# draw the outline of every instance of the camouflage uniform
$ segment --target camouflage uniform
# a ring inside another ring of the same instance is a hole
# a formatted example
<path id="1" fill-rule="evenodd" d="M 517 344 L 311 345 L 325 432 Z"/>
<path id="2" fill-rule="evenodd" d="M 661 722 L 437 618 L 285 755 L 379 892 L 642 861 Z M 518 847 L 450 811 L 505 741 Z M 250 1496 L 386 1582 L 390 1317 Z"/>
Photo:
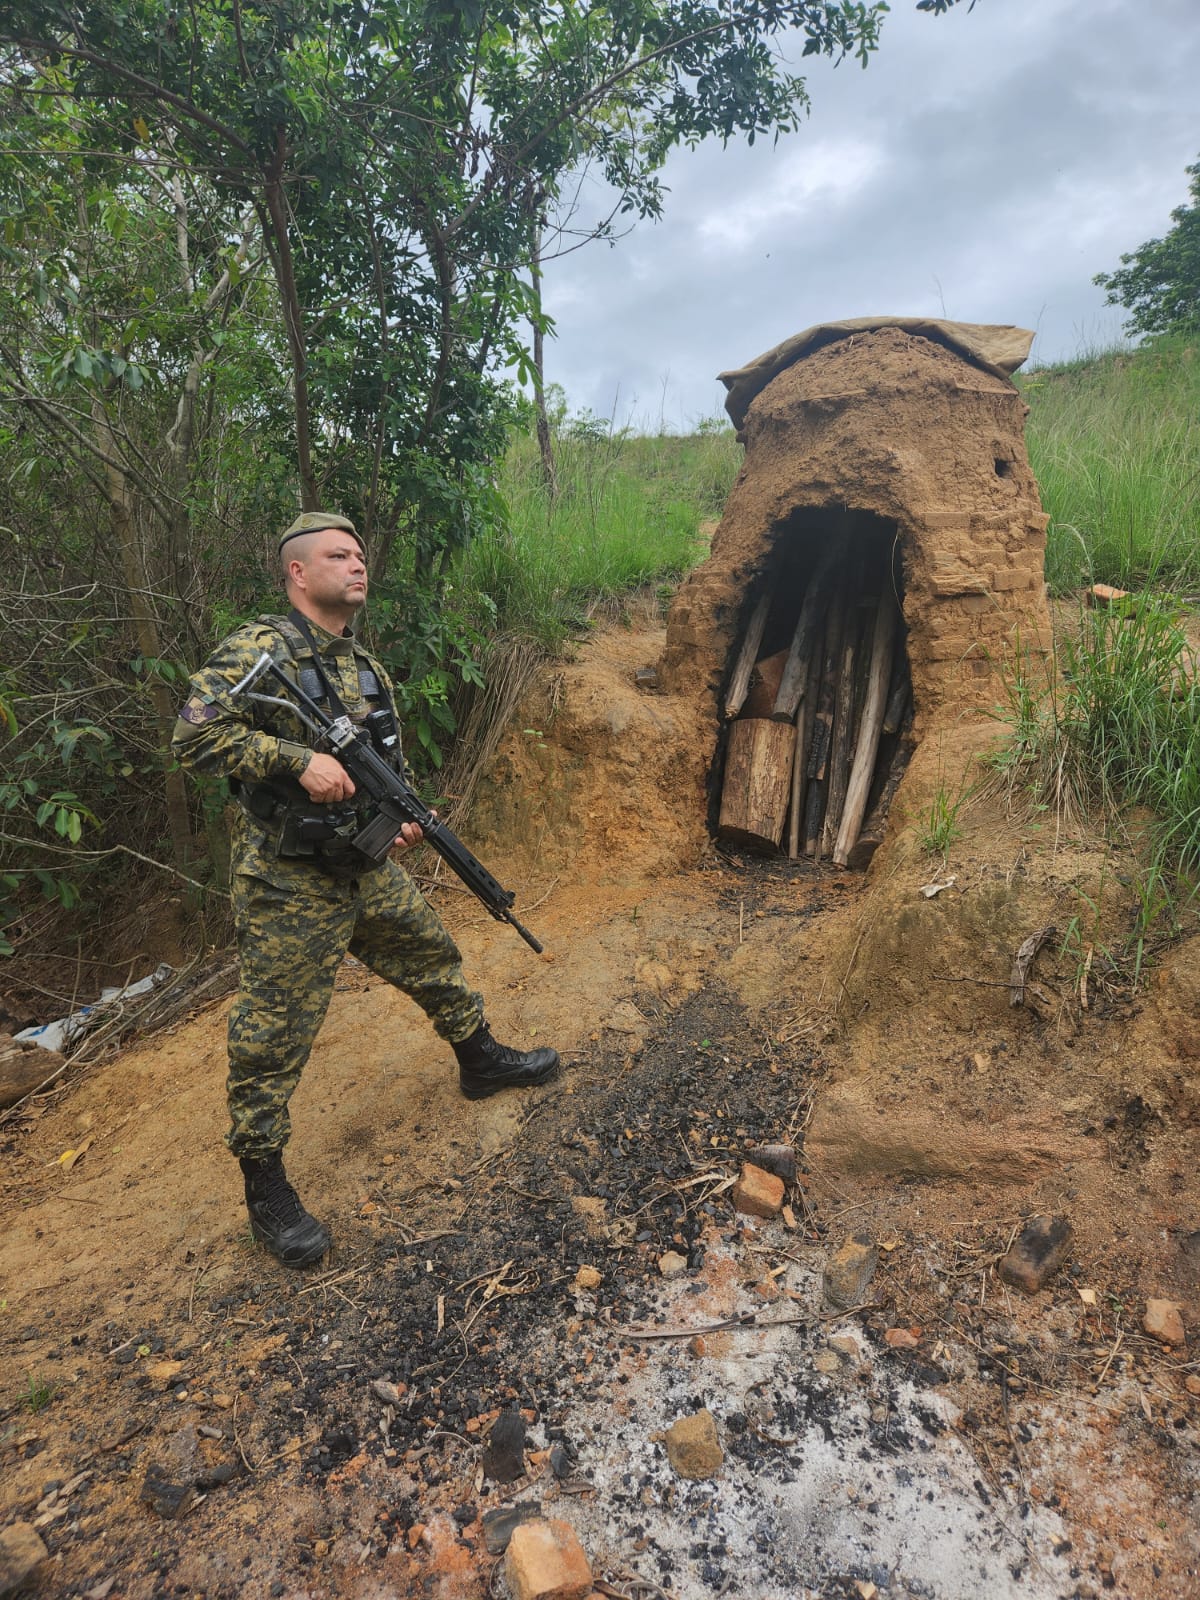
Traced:
<path id="1" fill-rule="evenodd" d="M 312 656 L 298 631 L 283 618 L 261 618 L 230 635 L 191 680 L 189 696 L 176 723 L 172 748 L 183 767 L 231 779 L 240 801 L 232 836 L 231 889 L 240 960 L 240 990 L 229 1017 L 228 1099 L 232 1125 L 226 1141 L 235 1156 L 261 1158 L 284 1147 L 291 1131 L 287 1108 L 329 1004 L 337 969 L 347 951 L 417 1001 L 443 1038 L 454 1044 L 470 1037 L 482 1023 L 482 1000 L 466 986 L 456 945 L 408 875 L 391 860 L 377 867 L 359 855 L 339 862 L 336 843 L 326 851 L 288 836 L 286 807 L 272 819 L 253 814 L 248 805 L 267 779 L 293 791 L 292 809 L 318 815 L 346 809 L 322 806 L 307 798 L 297 782 L 311 756 L 309 731 L 280 708 L 262 708 L 243 698 L 231 703 L 226 695 L 266 650 L 311 693 L 305 661 Z M 369 693 L 373 676 L 390 695 L 390 686 L 379 664 L 350 636 L 336 636 L 310 622 L 326 674 L 353 719 L 381 703 Z"/>

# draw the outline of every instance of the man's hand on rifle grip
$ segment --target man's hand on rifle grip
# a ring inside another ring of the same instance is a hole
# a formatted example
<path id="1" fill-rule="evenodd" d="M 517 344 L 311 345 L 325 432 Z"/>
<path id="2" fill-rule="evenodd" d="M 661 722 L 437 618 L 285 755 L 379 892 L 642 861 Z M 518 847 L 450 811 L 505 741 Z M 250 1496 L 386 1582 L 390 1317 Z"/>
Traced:
<path id="1" fill-rule="evenodd" d="M 352 798 L 355 792 L 355 784 L 339 761 L 328 753 L 315 752 L 298 780 L 311 798 L 318 803 L 331 803 Z"/>

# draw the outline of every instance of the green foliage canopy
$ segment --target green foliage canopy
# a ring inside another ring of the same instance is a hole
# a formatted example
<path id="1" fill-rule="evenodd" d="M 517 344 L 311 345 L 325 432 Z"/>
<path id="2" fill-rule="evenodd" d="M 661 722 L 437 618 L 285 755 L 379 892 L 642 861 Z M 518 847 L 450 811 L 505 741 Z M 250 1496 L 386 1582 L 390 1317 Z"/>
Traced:
<path id="1" fill-rule="evenodd" d="M 1149 240 L 1132 253 L 1120 256 L 1121 267 L 1112 273 L 1095 275 L 1094 282 L 1107 290 L 1106 304 L 1121 305 L 1132 313 L 1125 327 L 1130 334 L 1151 335 L 1200 328 L 1200 162 L 1187 168 L 1191 201 L 1171 212 L 1172 228 L 1160 239 Z"/>

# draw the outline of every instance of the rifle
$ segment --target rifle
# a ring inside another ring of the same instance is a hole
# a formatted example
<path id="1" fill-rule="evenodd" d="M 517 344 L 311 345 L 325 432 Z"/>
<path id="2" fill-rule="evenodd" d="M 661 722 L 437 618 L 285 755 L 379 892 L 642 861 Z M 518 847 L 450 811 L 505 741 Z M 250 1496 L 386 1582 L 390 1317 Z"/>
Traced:
<path id="1" fill-rule="evenodd" d="M 535 952 L 542 954 L 544 947 L 510 911 L 516 895 L 504 887 L 425 803 L 397 771 L 375 750 L 369 731 L 357 728 L 348 716 L 332 717 L 287 676 L 268 652 L 264 652 L 248 673 L 229 691 L 232 699 L 246 692 L 255 703 L 283 708 L 300 719 L 346 770 L 358 790 L 366 794 L 378 806 L 378 813 L 350 842 L 368 859 L 378 864 L 388 857 L 403 823 L 416 823 L 421 829 L 425 840 L 497 920 L 509 923 Z M 274 677 L 294 700 L 250 692 L 267 675 Z"/>

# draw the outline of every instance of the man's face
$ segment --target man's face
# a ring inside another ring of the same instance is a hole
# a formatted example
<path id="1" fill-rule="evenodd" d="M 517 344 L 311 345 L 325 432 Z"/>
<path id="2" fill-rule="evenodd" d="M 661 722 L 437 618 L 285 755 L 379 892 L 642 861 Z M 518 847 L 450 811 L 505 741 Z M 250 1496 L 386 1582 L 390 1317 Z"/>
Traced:
<path id="1" fill-rule="evenodd" d="M 317 606 L 330 606 L 357 611 L 366 601 L 368 583 L 367 570 L 362 551 L 354 536 L 344 531 L 330 529 L 303 536 L 295 544 L 302 546 L 289 557 L 289 575 L 293 583 Z"/>

